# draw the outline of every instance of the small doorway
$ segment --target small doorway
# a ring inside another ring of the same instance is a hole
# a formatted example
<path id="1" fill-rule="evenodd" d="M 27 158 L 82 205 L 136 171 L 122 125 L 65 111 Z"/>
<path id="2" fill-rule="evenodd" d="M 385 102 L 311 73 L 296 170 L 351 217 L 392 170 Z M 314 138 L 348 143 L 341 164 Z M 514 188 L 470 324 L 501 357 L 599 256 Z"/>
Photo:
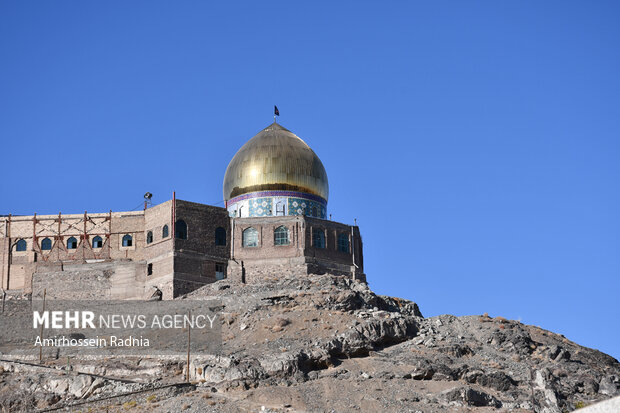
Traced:
<path id="1" fill-rule="evenodd" d="M 215 266 L 215 272 L 216 280 L 221 280 L 226 278 L 226 264 L 216 263 Z"/>

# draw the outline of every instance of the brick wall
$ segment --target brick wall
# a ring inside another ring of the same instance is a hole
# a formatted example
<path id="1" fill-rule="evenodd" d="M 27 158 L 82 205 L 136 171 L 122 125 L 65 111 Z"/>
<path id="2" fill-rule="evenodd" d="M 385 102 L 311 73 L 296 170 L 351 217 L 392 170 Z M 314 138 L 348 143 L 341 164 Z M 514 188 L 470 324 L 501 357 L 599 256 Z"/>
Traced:
<path id="1" fill-rule="evenodd" d="M 247 283 L 257 279 L 269 278 L 278 274 L 300 276 L 310 273 L 321 274 L 329 272 L 333 274 L 353 276 L 357 279 L 365 281 L 363 266 L 362 241 L 358 227 L 327 220 L 302 216 L 285 216 L 281 217 L 240 218 L 231 219 L 234 236 L 232 258 L 229 264 L 228 276 L 235 280 L 241 280 L 243 272 Z M 289 231 L 289 246 L 275 245 L 274 231 L 283 225 Z M 258 243 L 256 247 L 244 246 L 243 241 L 244 234 L 250 227 L 258 231 Z M 312 231 L 322 231 L 325 236 L 325 248 L 320 248 L 313 243 Z M 338 250 L 337 238 L 339 234 L 344 234 L 348 243 L 348 252 Z"/>
<path id="2" fill-rule="evenodd" d="M 237 260 L 249 260 L 275 258 L 289 258 L 302 256 L 304 244 L 303 229 L 304 222 L 303 217 L 291 216 L 283 216 L 281 217 L 239 218 L 232 219 L 232 224 L 234 227 L 234 245 L 232 257 Z M 255 247 L 243 247 L 243 233 L 250 228 L 256 229 L 258 233 L 258 245 Z M 274 238 L 274 230 L 282 226 L 288 229 L 289 241 L 289 245 L 275 245 Z"/>
<path id="3" fill-rule="evenodd" d="M 205 284 L 215 282 L 215 268 L 217 263 L 227 265 L 229 254 L 231 233 L 227 209 L 181 200 L 177 200 L 175 211 L 177 222 L 183 220 L 187 226 L 187 239 L 175 239 L 174 282 L 174 295 L 178 296 L 191 291 Z M 225 232 L 225 237 L 223 245 L 216 245 L 216 228 L 223 228 Z"/>
<path id="4" fill-rule="evenodd" d="M 310 273 L 332 273 L 363 277 L 363 249 L 359 228 L 323 219 L 300 216 L 249 218 L 229 218 L 226 209 L 182 200 L 168 201 L 143 211 L 86 214 L 0 217 L 0 257 L 2 288 L 32 291 L 33 274 L 68 265 L 98 262 L 134 262 L 130 278 L 124 269 L 122 284 L 131 291 L 128 295 L 148 295 L 158 288 L 163 292 L 165 299 L 173 298 L 216 280 L 216 265 L 227 266 L 229 277 L 240 280 L 245 271 L 247 281 L 287 274 L 300 276 Z M 258 243 L 256 247 L 243 246 L 244 231 L 253 227 L 258 232 Z M 288 245 L 276 245 L 274 233 L 280 227 L 287 228 Z M 187 224 L 187 239 L 175 238 L 175 225 L 181 220 Z M 325 249 L 315 245 L 313 234 L 316 230 L 325 234 Z M 347 251 L 338 250 L 338 234 L 345 235 L 349 247 Z M 217 246 L 215 232 L 220 226 L 225 232 L 225 243 Z M 50 251 L 41 250 L 41 242 L 48 237 L 53 243 Z M 16 251 L 15 244 L 20 238 L 27 242 L 26 251 Z M 74 249 L 67 248 L 67 242 L 72 236 L 78 244 Z M 131 246 L 122 246 L 123 236 L 131 236 Z M 94 237 L 102 237 L 102 247 L 93 247 Z M 70 278 L 57 276 L 58 282 L 71 282 Z M 164 237 L 163 228 L 168 225 L 168 235 Z M 100 284 L 93 283 L 94 293 Z M 118 286 L 115 295 L 122 294 Z"/>
<path id="5" fill-rule="evenodd" d="M 44 290 L 48 299 L 96 300 L 115 299 L 145 299 L 145 292 L 142 284 L 136 281 L 137 276 L 143 271 L 143 265 L 134 261 L 115 261 L 81 264 L 68 264 L 64 266 L 56 264 L 41 265 L 32 278 L 32 291 L 33 297 L 42 298 Z"/>

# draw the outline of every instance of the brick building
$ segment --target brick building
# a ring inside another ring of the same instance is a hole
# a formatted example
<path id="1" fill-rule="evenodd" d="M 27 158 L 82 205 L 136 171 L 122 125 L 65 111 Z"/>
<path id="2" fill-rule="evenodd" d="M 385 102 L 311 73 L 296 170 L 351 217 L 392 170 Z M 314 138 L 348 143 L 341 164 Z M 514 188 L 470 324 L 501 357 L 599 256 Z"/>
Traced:
<path id="1" fill-rule="evenodd" d="M 263 130 L 244 145 L 231 160 L 224 178 L 225 208 L 173 199 L 142 211 L 22 216 L 0 216 L 0 255 L 1 289 L 40 295 L 45 288 L 50 296 L 60 298 L 146 298 L 159 288 L 166 300 L 226 277 L 235 281 L 249 283 L 261 278 L 329 272 L 364 281 L 362 241 L 358 227 L 327 220 L 328 185 L 326 172 L 320 160 L 304 141 L 275 122 Z"/>

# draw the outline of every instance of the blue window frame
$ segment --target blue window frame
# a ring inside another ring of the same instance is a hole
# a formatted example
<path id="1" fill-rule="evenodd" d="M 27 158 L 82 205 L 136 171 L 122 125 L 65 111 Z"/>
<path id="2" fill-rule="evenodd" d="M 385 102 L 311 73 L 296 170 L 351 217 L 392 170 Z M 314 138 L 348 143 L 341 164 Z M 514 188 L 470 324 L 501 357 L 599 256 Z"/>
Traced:
<path id="1" fill-rule="evenodd" d="M 290 242 L 289 237 L 289 233 L 288 229 L 284 226 L 280 226 L 274 230 L 274 245 L 279 246 L 289 245 Z"/>
<path id="2" fill-rule="evenodd" d="M 125 247 L 131 247 L 133 244 L 133 238 L 131 235 L 127 234 L 123 236 L 122 241 L 122 246 Z"/>
<path id="3" fill-rule="evenodd" d="M 103 239 L 99 236 L 95 236 L 92 241 L 92 248 L 102 248 L 103 244 Z"/>
<path id="4" fill-rule="evenodd" d="M 27 244 L 25 240 L 21 239 L 17 241 L 16 246 L 16 251 L 18 252 L 22 252 L 27 250 Z"/>
<path id="5" fill-rule="evenodd" d="M 313 228 L 313 246 L 316 248 L 326 248 L 325 237 L 325 233 L 323 229 L 317 228 Z"/>
<path id="6" fill-rule="evenodd" d="M 44 238 L 41 242 L 41 250 L 46 251 L 48 251 L 52 249 L 52 242 L 50 238 Z"/>
<path id="7" fill-rule="evenodd" d="M 255 228 L 251 227 L 246 229 L 245 229 L 242 234 L 242 241 L 243 247 L 258 247 L 258 232 Z"/>

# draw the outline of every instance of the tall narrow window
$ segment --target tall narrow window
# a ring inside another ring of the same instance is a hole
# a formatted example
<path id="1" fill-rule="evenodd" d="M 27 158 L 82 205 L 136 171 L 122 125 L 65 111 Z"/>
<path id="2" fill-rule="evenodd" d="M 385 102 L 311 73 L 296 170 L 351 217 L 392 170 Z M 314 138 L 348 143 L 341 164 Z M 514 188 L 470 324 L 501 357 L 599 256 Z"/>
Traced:
<path id="1" fill-rule="evenodd" d="M 16 251 L 18 252 L 22 252 L 27 250 L 27 244 L 25 240 L 21 239 L 17 241 L 16 246 Z"/>
<path id="2" fill-rule="evenodd" d="M 348 234 L 343 233 L 339 233 L 337 243 L 338 251 L 349 253 L 349 246 L 350 248 Z"/>
<path id="3" fill-rule="evenodd" d="M 162 229 L 162 238 L 167 238 L 169 235 L 169 229 L 168 225 L 164 225 Z"/>
<path id="4" fill-rule="evenodd" d="M 215 231 L 215 245 L 221 246 L 225 246 L 226 244 L 226 230 L 222 227 L 217 227 Z"/>
<path id="5" fill-rule="evenodd" d="M 48 251 L 52 249 L 52 242 L 50 238 L 46 238 L 41 241 L 41 250 L 46 251 Z"/>
<path id="6" fill-rule="evenodd" d="M 288 229 L 284 226 L 280 226 L 274 230 L 274 245 L 279 246 L 285 245 L 289 245 L 289 233 Z"/>
<path id="7" fill-rule="evenodd" d="M 153 265 L 152 263 L 148 263 L 147 266 L 147 275 L 149 275 L 149 276 L 153 274 Z"/>
<path id="8" fill-rule="evenodd" d="M 125 247 L 131 247 L 133 244 L 133 239 L 131 235 L 127 234 L 128 235 L 124 235 L 122 239 L 122 246 Z"/>
<path id="9" fill-rule="evenodd" d="M 92 248 L 102 248 L 103 244 L 103 241 L 101 237 L 99 236 L 95 236 L 92 241 Z"/>
<path id="10" fill-rule="evenodd" d="M 151 244 L 153 241 L 153 232 L 148 230 L 146 238 L 146 242 L 147 244 Z"/>
<path id="11" fill-rule="evenodd" d="M 311 212 L 311 216 L 315 217 L 319 216 L 317 214 L 317 209 L 316 207 L 312 207 Z"/>
<path id="12" fill-rule="evenodd" d="M 70 237 L 67 241 L 67 249 L 76 249 L 77 247 L 77 239 L 74 237 Z"/>
<path id="13" fill-rule="evenodd" d="M 285 201 L 280 201 L 276 203 L 276 216 L 282 216 L 286 215 L 286 205 Z"/>
<path id="14" fill-rule="evenodd" d="M 254 228 L 250 227 L 250 228 L 245 229 L 242 234 L 242 239 L 243 247 L 257 247 L 258 245 L 258 231 Z"/>
<path id="15" fill-rule="evenodd" d="M 182 220 L 178 220 L 175 225 L 175 237 L 178 239 L 187 239 L 188 237 L 188 231 L 187 224 Z"/>
<path id="16" fill-rule="evenodd" d="M 312 232 L 313 234 L 313 246 L 316 248 L 325 248 L 325 233 L 323 229 L 317 228 L 313 228 Z"/>

